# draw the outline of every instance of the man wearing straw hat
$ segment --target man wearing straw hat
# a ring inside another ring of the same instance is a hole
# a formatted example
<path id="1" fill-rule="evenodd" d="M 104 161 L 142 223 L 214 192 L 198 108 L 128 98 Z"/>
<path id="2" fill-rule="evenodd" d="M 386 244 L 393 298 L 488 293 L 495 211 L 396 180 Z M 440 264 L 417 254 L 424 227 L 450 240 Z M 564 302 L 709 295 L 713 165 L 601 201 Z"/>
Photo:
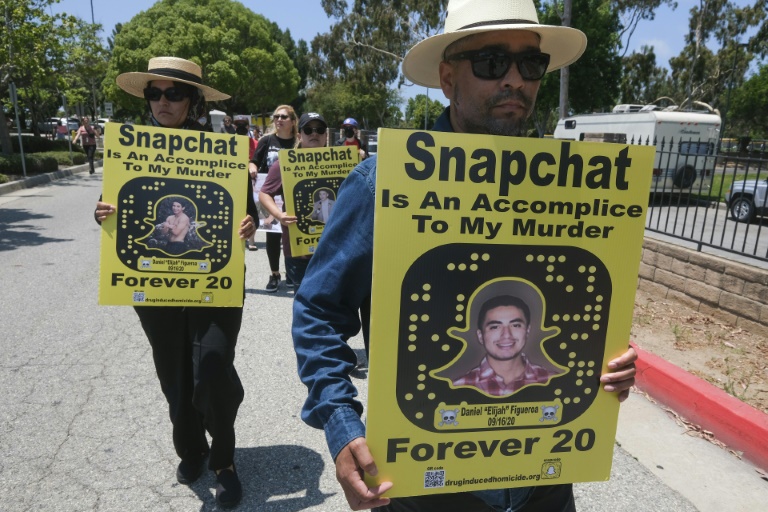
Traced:
<path id="1" fill-rule="evenodd" d="M 300 377 L 310 391 L 301 416 L 312 427 L 323 429 L 336 466 L 336 475 L 352 510 L 375 508 L 381 512 L 458 511 L 558 512 L 575 510 L 571 484 L 388 499 L 380 496 L 393 486 L 389 481 L 368 489 L 363 479 L 363 472 L 376 476 L 376 465 L 366 444 L 361 403 L 355 399 L 358 392 L 348 376 L 357 363 L 354 351 L 345 343 L 362 328 L 367 342 L 368 316 L 357 318 L 361 306 L 366 313 L 371 290 L 374 196 L 377 159 L 373 157 L 360 164 L 342 185 L 331 217 L 294 302 L 293 335 Z M 441 88 L 451 103 L 433 127 L 437 131 L 519 136 L 533 108 L 542 75 L 575 62 L 586 49 L 587 38 L 581 31 L 566 27 L 539 25 L 533 0 L 449 0 L 444 33 L 421 41 L 408 52 L 402 66 L 404 74 L 416 84 Z M 611 372 L 600 376 L 605 391 L 616 393 L 619 401 L 624 400 L 634 382 L 636 354 L 632 348 L 607 364 Z"/>

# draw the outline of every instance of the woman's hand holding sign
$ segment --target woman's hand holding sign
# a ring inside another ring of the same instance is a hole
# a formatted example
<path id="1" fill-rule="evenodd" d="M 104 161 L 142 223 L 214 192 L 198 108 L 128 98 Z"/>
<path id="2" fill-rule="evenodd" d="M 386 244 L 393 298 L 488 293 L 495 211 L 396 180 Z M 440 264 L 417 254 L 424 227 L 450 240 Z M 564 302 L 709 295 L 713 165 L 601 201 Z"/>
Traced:
<path id="1" fill-rule="evenodd" d="M 608 392 L 618 392 L 618 398 L 621 403 L 629 397 L 629 389 L 634 385 L 636 371 L 635 362 L 638 357 L 637 353 L 633 347 L 629 347 L 629 349 L 619 357 L 610 361 L 607 367 L 613 372 L 604 374 L 600 377 L 600 382 L 604 384 L 603 389 Z"/>
<path id="2" fill-rule="evenodd" d="M 250 215 L 246 215 L 246 217 L 241 221 L 240 226 L 238 233 L 241 239 L 247 239 L 251 237 L 255 233 L 256 229 L 256 225 L 253 219 Z"/>
<path id="3" fill-rule="evenodd" d="M 108 216 L 114 214 L 116 210 L 116 206 L 99 201 L 98 200 L 94 214 L 96 221 L 100 223 L 104 221 Z"/>

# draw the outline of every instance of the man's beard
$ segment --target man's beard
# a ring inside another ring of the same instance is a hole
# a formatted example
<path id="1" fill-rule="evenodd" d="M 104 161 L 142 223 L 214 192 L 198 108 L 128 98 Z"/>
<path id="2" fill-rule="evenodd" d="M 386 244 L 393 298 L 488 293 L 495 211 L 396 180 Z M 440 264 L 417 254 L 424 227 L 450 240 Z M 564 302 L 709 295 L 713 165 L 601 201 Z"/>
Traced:
<path id="1" fill-rule="evenodd" d="M 484 104 L 481 112 L 475 112 L 473 117 L 461 119 L 461 124 L 467 133 L 513 136 L 522 136 L 527 122 L 527 116 L 520 118 L 511 117 L 495 118 L 491 116 L 492 109 L 501 102 L 509 100 L 515 100 L 521 102 L 529 113 L 532 109 L 532 100 L 526 96 L 521 91 L 507 89 L 488 99 Z M 456 86 L 453 101 L 458 105 L 462 103 L 461 92 Z"/>

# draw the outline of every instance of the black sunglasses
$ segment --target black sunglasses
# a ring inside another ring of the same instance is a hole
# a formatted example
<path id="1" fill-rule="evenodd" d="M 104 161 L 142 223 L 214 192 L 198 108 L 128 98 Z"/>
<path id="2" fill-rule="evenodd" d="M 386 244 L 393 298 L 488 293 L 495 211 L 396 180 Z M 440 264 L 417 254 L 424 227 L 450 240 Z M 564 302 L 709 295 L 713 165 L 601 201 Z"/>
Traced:
<path id="1" fill-rule="evenodd" d="M 517 64 L 518 71 L 523 79 L 529 81 L 536 81 L 541 79 L 547 71 L 551 55 L 537 51 L 533 52 L 511 53 L 500 50 L 485 50 L 484 49 L 461 52 L 454 55 L 445 57 L 445 61 L 456 60 L 470 60 L 472 71 L 475 77 L 486 80 L 496 80 L 505 77 L 513 61 Z"/>
<path id="2" fill-rule="evenodd" d="M 173 87 L 163 90 L 156 87 L 148 87 L 143 90 L 144 98 L 148 101 L 159 101 L 163 95 L 164 95 L 169 102 L 179 102 L 189 97 L 188 92 L 181 88 Z"/>
<path id="3" fill-rule="evenodd" d="M 273 119 L 287 120 L 292 118 L 291 117 L 290 115 L 282 114 L 275 114 L 274 116 L 273 114 Z"/>
<path id="4" fill-rule="evenodd" d="M 317 133 L 318 135 L 322 135 L 326 133 L 327 128 L 325 127 L 314 127 L 306 126 L 302 128 L 302 132 L 306 135 L 310 135 L 313 133 Z"/>

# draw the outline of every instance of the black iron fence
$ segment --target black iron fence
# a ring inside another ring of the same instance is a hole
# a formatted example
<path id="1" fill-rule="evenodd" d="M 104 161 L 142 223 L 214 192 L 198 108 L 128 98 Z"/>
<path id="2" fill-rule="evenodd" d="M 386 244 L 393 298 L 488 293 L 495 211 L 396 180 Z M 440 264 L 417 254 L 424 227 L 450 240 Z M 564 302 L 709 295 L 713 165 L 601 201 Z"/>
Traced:
<path id="1" fill-rule="evenodd" d="M 737 153 L 731 150 L 718 153 L 714 144 L 689 140 L 655 141 L 657 150 L 650 193 L 646 226 L 648 230 L 694 243 L 700 252 L 704 246 L 768 262 L 768 146 L 759 144 Z M 649 140 L 629 143 L 651 144 Z"/>

